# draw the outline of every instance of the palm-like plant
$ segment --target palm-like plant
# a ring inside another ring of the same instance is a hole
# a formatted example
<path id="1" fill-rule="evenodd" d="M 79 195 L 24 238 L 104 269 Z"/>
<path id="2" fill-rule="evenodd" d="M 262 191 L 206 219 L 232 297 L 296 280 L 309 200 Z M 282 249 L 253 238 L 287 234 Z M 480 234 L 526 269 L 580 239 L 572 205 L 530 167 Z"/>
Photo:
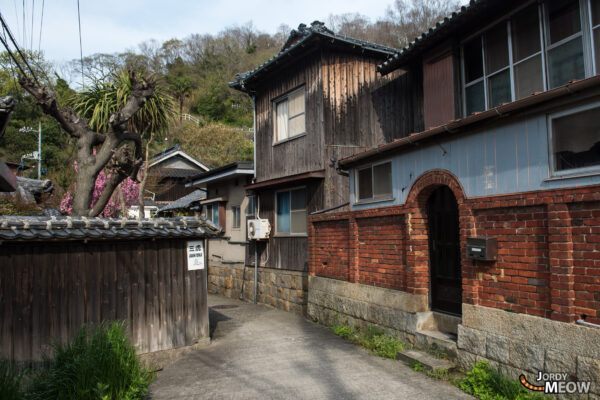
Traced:
<path id="1" fill-rule="evenodd" d="M 91 128 L 97 132 L 106 133 L 110 128 L 110 116 L 124 107 L 131 95 L 132 85 L 131 76 L 125 69 L 113 75 L 112 81 L 96 83 L 88 89 L 78 94 L 72 99 L 71 106 L 76 113 L 88 119 Z M 157 85 L 152 94 L 128 122 L 127 129 L 139 133 L 146 142 L 145 151 L 145 159 L 148 160 L 150 145 L 154 138 L 167 132 L 175 115 L 175 104 L 171 96 L 169 96 L 163 86 Z M 139 191 L 138 200 L 141 218 L 144 214 L 144 206 L 143 195 L 147 177 L 148 162 L 146 162 L 143 169 Z M 137 71 L 137 75 L 141 78 L 143 74 Z"/>

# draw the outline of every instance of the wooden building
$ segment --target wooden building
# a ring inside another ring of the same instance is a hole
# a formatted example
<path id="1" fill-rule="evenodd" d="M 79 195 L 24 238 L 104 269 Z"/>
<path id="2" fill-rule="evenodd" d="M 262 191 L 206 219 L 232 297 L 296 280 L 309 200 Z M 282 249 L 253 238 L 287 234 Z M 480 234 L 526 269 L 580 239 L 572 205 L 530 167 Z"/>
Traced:
<path id="1" fill-rule="evenodd" d="M 576 380 L 593 382 L 591 392 L 598 394 L 598 366 L 600 362 L 600 156 L 600 75 L 600 3 L 586 0 L 510 1 L 476 0 L 443 21 L 377 68 L 385 77 L 400 70 L 422 69 L 423 96 L 414 115 L 424 115 L 424 131 L 340 160 L 339 167 L 350 171 L 350 210 L 313 216 L 310 224 L 309 315 L 323 322 L 331 322 L 339 315 L 358 324 L 380 324 L 420 345 L 435 343 L 456 354 L 464 367 L 485 358 L 516 379 L 522 372 L 532 378 L 541 371 L 560 370 Z M 366 298 L 370 312 L 363 312 Z"/>
<path id="2" fill-rule="evenodd" d="M 423 128 L 422 117 L 411 112 L 420 101 L 422 90 L 419 70 L 394 72 L 382 78 L 376 72 L 375 67 L 397 52 L 395 49 L 336 34 L 315 20 L 310 27 L 302 24 L 292 32 L 279 54 L 256 69 L 237 76 L 231 87 L 245 92 L 254 99 L 256 124 L 255 135 L 255 177 L 253 183 L 245 188 L 256 197 L 257 217 L 269 219 L 272 228 L 269 241 L 259 243 L 260 264 L 271 274 L 280 271 L 293 271 L 306 274 L 308 263 L 307 215 L 324 209 L 346 206 L 349 190 L 347 176 L 343 171 L 336 170 L 337 160 L 365 149 L 373 148 Z M 247 263 L 252 266 L 254 251 L 253 246 L 249 246 Z"/>

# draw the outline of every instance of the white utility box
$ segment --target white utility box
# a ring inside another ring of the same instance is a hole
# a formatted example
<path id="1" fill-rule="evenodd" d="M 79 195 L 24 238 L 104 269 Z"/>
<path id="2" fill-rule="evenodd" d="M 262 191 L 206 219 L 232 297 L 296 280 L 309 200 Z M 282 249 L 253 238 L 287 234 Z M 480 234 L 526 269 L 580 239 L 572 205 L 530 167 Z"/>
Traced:
<path id="1" fill-rule="evenodd" d="M 247 223 L 248 240 L 266 240 L 269 238 L 271 227 L 267 219 L 249 219 Z"/>

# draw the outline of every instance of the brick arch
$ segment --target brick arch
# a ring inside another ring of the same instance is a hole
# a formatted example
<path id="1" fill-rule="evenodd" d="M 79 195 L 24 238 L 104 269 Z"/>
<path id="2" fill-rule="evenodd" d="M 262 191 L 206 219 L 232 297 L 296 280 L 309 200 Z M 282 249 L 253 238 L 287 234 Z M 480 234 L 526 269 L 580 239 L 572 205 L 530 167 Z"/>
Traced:
<path id="1" fill-rule="evenodd" d="M 407 250 L 407 289 L 413 293 L 429 295 L 430 285 L 429 250 L 428 222 L 427 213 L 427 201 L 432 192 L 441 186 L 447 186 L 453 192 L 457 202 L 459 211 L 459 219 L 463 297 L 463 303 L 475 303 L 478 296 L 473 283 L 475 281 L 472 269 L 465 261 L 464 250 L 466 243 L 466 238 L 474 233 L 474 221 L 472 210 L 466 204 L 467 199 L 464 190 L 457 177 L 448 171 L 438 169 L 429 171 L 420 176 L 413 184 L 407 196 L 406 205 L 408 213 L 407 236 L 411 245 Z"/>

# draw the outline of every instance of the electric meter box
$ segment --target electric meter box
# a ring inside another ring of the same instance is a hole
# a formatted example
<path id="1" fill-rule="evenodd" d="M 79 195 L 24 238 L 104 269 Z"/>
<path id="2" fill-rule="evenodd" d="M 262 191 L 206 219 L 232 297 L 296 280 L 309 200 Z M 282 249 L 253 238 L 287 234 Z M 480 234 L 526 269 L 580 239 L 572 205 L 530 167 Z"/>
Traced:
<path id="1" fill-rule="evenodd" d="M 248 240 L 267 240 L 269 237 L 271 229 L 268 219 L 251 219 L 247 221 L 247 226 Z"/>
<path id="2" fill-rule="evenodd" d="M 466 243 L 467 258 L 470 259 L 484 261 L 497 261 L 497 238 L 483 238 L 473 237 L 471 238 L 467 238 Z"/>

